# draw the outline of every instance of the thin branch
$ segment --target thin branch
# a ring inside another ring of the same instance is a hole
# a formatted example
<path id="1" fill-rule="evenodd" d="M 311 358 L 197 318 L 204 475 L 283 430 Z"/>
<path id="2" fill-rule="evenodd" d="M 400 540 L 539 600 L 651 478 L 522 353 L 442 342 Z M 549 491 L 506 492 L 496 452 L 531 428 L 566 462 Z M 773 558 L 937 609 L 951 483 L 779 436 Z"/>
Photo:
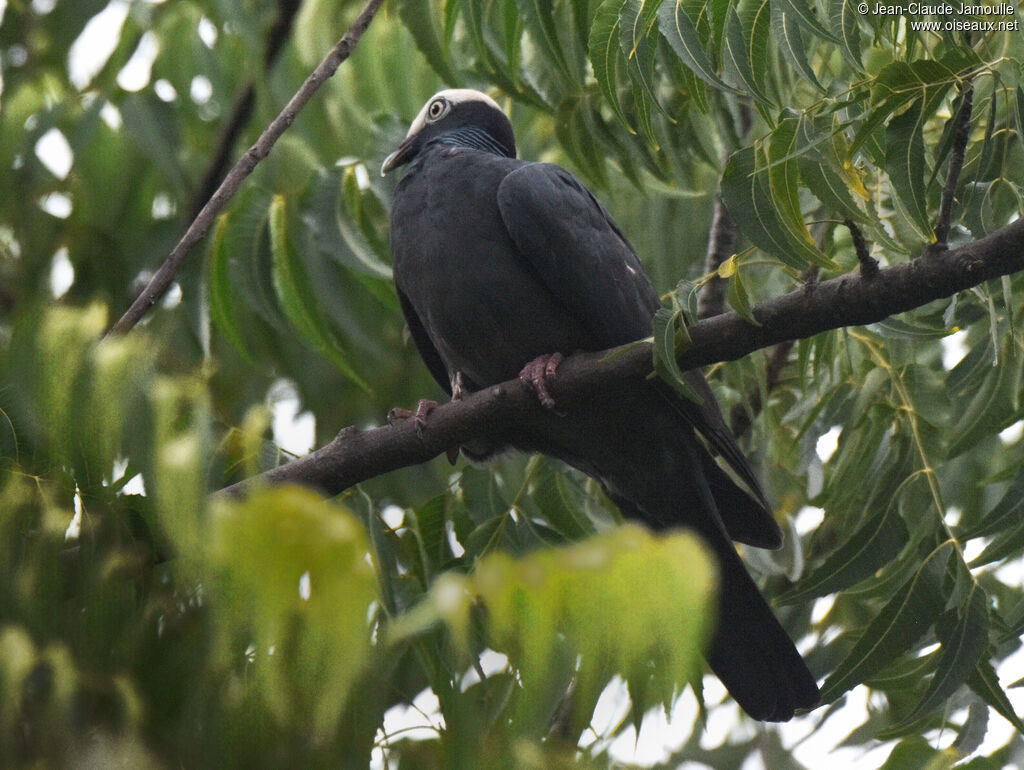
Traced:
<path id="1" fill-rule="evenodd" d="M 879 271 L 879 266 L 877 261 L 870 256 L 870 252 L 863 234 L 858 225 L 851 220 L 847 219 L 844 224 L 850 232 L 853 243 L 860 267 L 861 276 L 867 279 L 873 278 Z"/>
<path id="2" fill-rule="evenodd" d="M 205 204 L 215 193 L 227 170 L 235 144 L 251 116 L 255 102 L 255 82 L 251 77 L 236 100 L 229 117 L 222 130 L 215 151 L 204 175 L 190 210 L 189 222 L 196 218 Z M 264 72 L 269 74 L 292 30 L 295 17 L 301 5 L 301 0 L 279 0 L 278 12 L 268 32 L 264 58 Z"/>
<path id="3" fill-rule="evenodd" d="M 715 196 L 713 214 L 704 266 L 704 274 L 711 274 L 718 270 L 721 264 L 735 252 L 736 240 L 736 228 L 720 196 Z M 698 318 L 707 318 L 724 312 L 727 280 L 715 275 L 703 286 L 698 297 Z"/>
<path id="4" fill-rule="evenodd" d="M 310 75 L 280 113 L 267 127 L 256 142 L 232 168 L 220 186 L 204 207 L 152 278 L 147 286 L 127 311 L 109 331 L 108 335 L 124 334 L 131 329 L 165 293 L 192 247 L 202 239 L 218 214 L 259 162 L 267 156 L 278 139 L 290 126 L 296 117 L 320 86 L 332 76 L 343 61 L 349 57 L 381 6 L 384 0 L 370 0 L 344 35 Z"/>
<path id="5" fill-rule="evenodd" d="M 804 338 L 837 328 L 874 323 L 1001 276 L 1024 270 L 1024 218 L 982 239 L 951 250 L 923 255 L 912 261 L 884 269 L 869 279 L 854 272 L 821 282 L 810 282 L 795 290 L 757 305 L 753 311 L 759 325 L 749 323 L 732 311 L 699 321 L 688 329 L 692 343 L 679 357 L 679 364 L 685 369 L 741 358 L 751 352 L 789 340 Z M 418 433 L 414 419 L 370 430 L 345 428 L 328 445 L 292 462 L 257 476 L 264 483 L 294 482 L 314 486 L 334 496 L 352 485 L 399 468 L 421 463 L 475 438 L 506 439 L 533 422 L 559 418 L 541 407 L 529 386 L 516 379 L 463 396 L 463 400 L 442 405 L 432 412 L 424 429 Z M 563 361 L 551 390 L 556 400 L 583 398 L 613 381 L 642 380 L 651 370 L 652 352 L 648 343 L 632 343 L 613 352 L 579 353 Z M 226 488 L 223 493 L 235 495 L 242 493 L 252 479 Z"/>
<path id="6" fill-rule="evenodd" d="M 960 109 L 957 114 L 949 164 L 949 169 L 943 190 L 935 228 L 936 243 L 933 248 L 944 249 L 947 245 L 951 224 L 953 202 L 959 178 L 964 162 L 966 146 L 969 138 L 973 101 L 973 83 L 969 81 L 963 89 Z"/>

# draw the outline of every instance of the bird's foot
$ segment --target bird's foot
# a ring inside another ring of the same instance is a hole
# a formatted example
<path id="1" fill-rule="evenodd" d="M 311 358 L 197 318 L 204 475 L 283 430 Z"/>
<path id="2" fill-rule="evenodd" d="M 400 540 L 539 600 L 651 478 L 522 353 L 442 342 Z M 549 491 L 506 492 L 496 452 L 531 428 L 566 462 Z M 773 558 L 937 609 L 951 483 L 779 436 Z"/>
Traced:
<path id="1" fill-rule="evenodd" d="M 457 370 L 450 376 L 451 392 L 451 400 L 456 401 L 461 400 L 463 395 L 463 376 L 462 372 Z"/>
<path id="2" fill-rule="evenodd" d="M 387 423 L 393 425 L 395 422 L 412 418 L 415 419 L 416 427 L 417 432 L 421 434 L 426 425 L 426 418 L 432 411 L 438 407 L 438 402 L 427 399 L 420 399 L 415 410 L 410 410 L 400 407 L 395 407 L 390 410 L 387 415 Z"/>
<path id="3" fill-rule="evenodd" d="M 555 401 L 549 391 L 549 384 L 554 378 L 557 368 L 565 358 L 561 353 L 556 352 L 551 354 L 544 354 L 531 361 L 524 366 L 519 375 L 519 379 L 531 386 L 536 393 L 542 405 L 548 409 L 554 409 Z"/>

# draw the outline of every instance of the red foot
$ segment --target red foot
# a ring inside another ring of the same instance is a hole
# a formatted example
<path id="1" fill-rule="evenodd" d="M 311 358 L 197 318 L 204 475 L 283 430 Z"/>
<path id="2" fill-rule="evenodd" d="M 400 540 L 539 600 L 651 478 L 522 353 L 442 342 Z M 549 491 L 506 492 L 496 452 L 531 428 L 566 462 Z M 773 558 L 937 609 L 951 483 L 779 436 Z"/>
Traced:
<path id="1" fill-rule="evenodd" d="M 536 393 L 541 403 L 545 408 L 554 409 L 555 402 L 549 391 L 549 384 L 554 378 L 557 368 L 564 359 L 561 353 L 556 353 L 539 356 L 524 366 L 519 375 L 520 379 L 530 385 Z"/>
<path id="2" fill-rule="evenodd" d="M 392 424 L 398 421 L 413 418 L 415 419 L 417 432 L 422 432 L 426 425 L 426 417 L 438 406 L 437 402 L 427 399 L 423 399 L 418 402 L 417 409 L 413 411 L 400 407 L 395 407 L 390 410 L 387 415 L 387 423 Z"/>

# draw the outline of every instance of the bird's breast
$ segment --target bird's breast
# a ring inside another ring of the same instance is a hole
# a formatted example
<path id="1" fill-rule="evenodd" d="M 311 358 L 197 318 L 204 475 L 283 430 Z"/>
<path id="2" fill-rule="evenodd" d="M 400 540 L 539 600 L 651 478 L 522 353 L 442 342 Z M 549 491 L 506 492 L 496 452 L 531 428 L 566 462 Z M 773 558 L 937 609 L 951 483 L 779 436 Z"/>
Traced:
<path id="1" fill-rule="evenodd" d="M 581 326 L 541 280 L 508 235 L 497 204 L 497 187 L 517 161 L 468 151 L 428 160 L 415 172 L 404 178 L 396 193 L 392 211 L 392 242 L 396 283 L 405 294 L 449 370 L 459 370 L 483 386 L 514 377 L 526 362 L 542 354 L 557 351 L 568 354 L 584 345 Z"/>

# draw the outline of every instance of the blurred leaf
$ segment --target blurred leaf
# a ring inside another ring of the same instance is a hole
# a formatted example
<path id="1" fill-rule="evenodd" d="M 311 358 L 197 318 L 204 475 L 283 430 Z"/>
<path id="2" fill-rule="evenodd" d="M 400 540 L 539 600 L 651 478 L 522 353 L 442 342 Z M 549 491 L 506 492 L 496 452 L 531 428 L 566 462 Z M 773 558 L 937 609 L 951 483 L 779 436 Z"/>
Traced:
<path id="1" fill-rule="evenodd" d="M 881 766 L 880 770 L 945 770 L 954 766 L 959 759 L 955 751 L 934 749 L 924 737 L 912 737 L 901 742 L 893 749 L 885 763 Z"/>
<path id="2" fill-rule="evenodd" d="M 311 721 L 312 735 L 325 738 L 334 731 L 352 687 L 370 659 L 370 638 L 367 620 L 370 603 L 375 600 L 377 580 L 367 560 L 368 549 L 362 527 L 350 513 L 307 490 L 285 486 L 255 491 L 242 502 L 217 501 L 211 514 L 207 566 L 211 599 L 224 624 L 219 631 L 224 656 L 235 657 L 229 645 L 251 643 L 255 648 L 253 682 L 275 718 L 287 723 L 297 712 Z M 308 581 L 308 595 L 299 587 L 302 580 Z"/>
<path id="3" fill-rule="evenodd" d="M 450 86 L 460 85 L 461 79 L 453 66 L 444 40 L 436 25 L 434 3 L 421 0 L 398 0 L 397 5 L 397 15 L 412 35 L 417 47 L 437 74 Z M 454 2 L 449 2 L 447 6 L 456 7 Z"/>
<path id="4" fill-rule="evenodd" d="M 210 240 L 208 278 L 211 316 L 218 329 L 224 333 L 239 352 L 251 361 L 252 357 L 245 340 L 237 315 L 234 297 L 236 289 L 231 274 L 225 235 L 229 215 L 223 214 L 217 218 Z"/>
<path id="5" fill-rule="evenodd" d="M 505 651 L 519 672 L 524 692 L 533 694 L 529 699 L 519 698 L 517 710 L 529 723 L 543 716 L 534 712 L 538 693 L 558 679 L 560 636 L 573 656 L 579 655 L 576 679 L 586 692 L 616 670 L 630 683 L 644 683 L 652 673 L 647 661 L 655 661 L 653 686 L 638 705 L 641 711 L 659 703 L 669 705 L 671 696 L 687 683 L 699 664 L 699 650 L 709 626 L 709 606 L 714 590 L 713 565 L 699 541 L 688 532 L 656 537 L 635 525 L 628 525 L 578 544 L 558 549 L 546 549 L 516 561 L 503 554 L 493 554 L 478 564 L 470 585 L 488 610 L 488 634 L 494 648 Z M 624 625 L 619 619 L 629 616 L 632 622 Z"/>
<path id="6" fill-rule="evenodd" d="M 554 0 L 516 0 L 520 12 L 533 41 L 545 55 L 546 60 L 551 63 L 562 78 L 566 87 L 571 87 L 576 83 L 576 78 L 570 66 L 559 36 L 556 21 Z"/>
<path id="7" fill-rule="evenodd" d="M 271 202 L 268 220 L 269 224 L 274 283 L 285 314 L 306 341 L 333 363 L 354 382 L 370 393 L 370 387 L 358 374 L 349 362 L 334 333 L 327 324 L 313 292 L 306 269 L 290 242 L 286 201 L 278 194 Z"/>

